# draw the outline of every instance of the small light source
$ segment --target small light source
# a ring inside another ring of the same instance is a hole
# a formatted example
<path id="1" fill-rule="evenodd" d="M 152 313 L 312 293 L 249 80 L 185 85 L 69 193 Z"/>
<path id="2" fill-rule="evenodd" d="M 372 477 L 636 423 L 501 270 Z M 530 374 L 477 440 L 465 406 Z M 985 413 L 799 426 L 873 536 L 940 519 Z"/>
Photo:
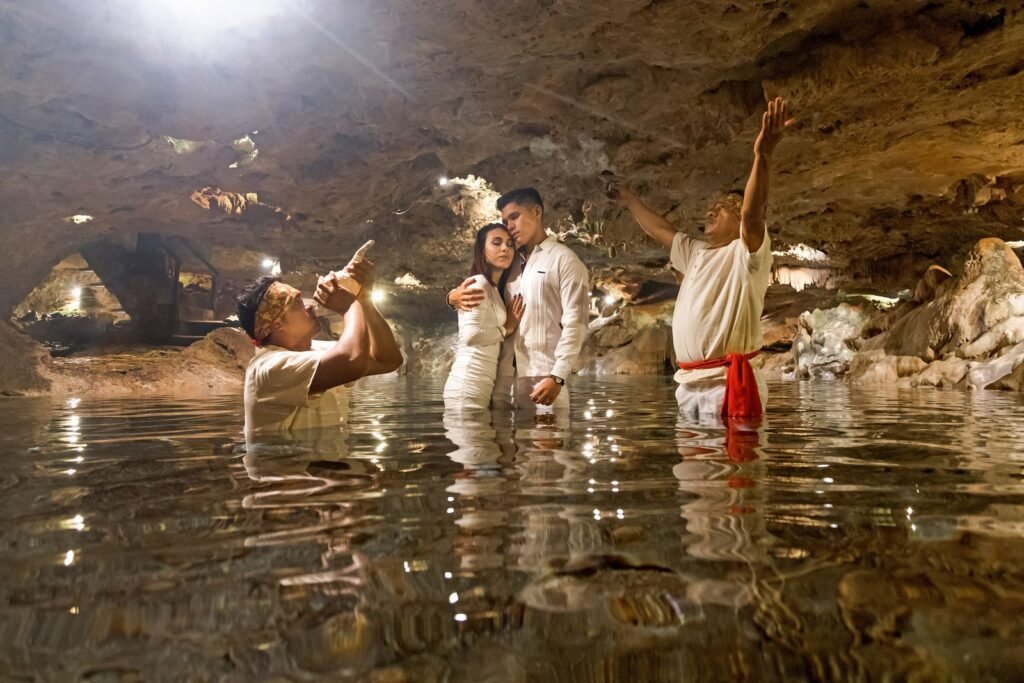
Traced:
<path id="1" fill-rule="evenodd" d="M 262 266 L 265 268 L 270 268 L 274 265 L 275 261 L 274 260 L 269 258 L 265 258 L 262 262 Z"/>
<path id="2" fill-rule="evenodd" d="M 89 222 L 95 218 L 93 216 L 84 214 L 75 214 L 65 218 L 64 221 L 75 224 L 81 224 Z"/>
<path id="3" fill-rule="evenodd" d="M 445 176 L 441 176 L 438 180 L 438 182 L 439 186 L 443 187 L 447 185 L 449 181 L 449 179 Z"/>
<path id="4" fill-rule="evenodd" d="M 616 297 L 610 294 L 609 294 L 604 297 L 604 303 L 607 305 L 611 305 L 615 303 L 616 303 L 617 299 Z"/>
<path id="5" fill-rule="evenodd" d="M 381 303 L 387 297 L 384 291 L 376 287 L 371 294 L 371 299 L 373 303 Z"/>
<path id="6" fill-rule="evenodd" d="M 450 604 L 454 604 L 458 602 L 459 601 L 459 597 L 457 592 L 452 592 L 449 596 L 449 602 Z"/>
<path id="7" fill-rule="evenodd" d="M 74 563 L 75 559 L 75 554 L 74 550 L 68 550 L 65 555 L 63 562 L 64 566 L 69 566 Z"/>
<path id="8" fill-rule="evenodd" d="M 467 621 L 467 615 L 463 613 L 457 613 L 454 617 L 455 621 L 459 622 L 463 622 Z"/>

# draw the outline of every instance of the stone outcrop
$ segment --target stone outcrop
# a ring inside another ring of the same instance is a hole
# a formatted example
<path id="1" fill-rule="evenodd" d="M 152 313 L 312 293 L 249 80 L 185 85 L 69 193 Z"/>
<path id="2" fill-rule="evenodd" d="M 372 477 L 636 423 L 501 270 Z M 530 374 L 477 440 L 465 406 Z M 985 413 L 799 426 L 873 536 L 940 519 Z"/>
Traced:
<path id="1" fill-rule="evenodd" d="M 606 317 L 600 317 L 591 323 L 590 333 L 581 353 L 579 373 L 583 374 L 606 375 L 646 375 L 663 374 L 669 371 L 674 355 L 672 347 L 671 322 L 674 301 L 663 301 L 655 304 L 622 307 Z"/>
<path id="2" fill-rule="evenodd" d="M 51 384 L 42 372 L 49 359 L 49 354 L 45 348 L 28 337 L 20 333 L 4 322 L 0 322 L 0 389 L 0 396 L 7 396 L 42 393 L 49 390 Z"/>
<path id="3" fill-rule="evenodd" d="M 6 351 L 0 355 L 0 395 L 125 396 L 178 394 L 190 396 L 240 392 L 245 369 L 255 350 L 246 334 L 236 328 L 221 328 L 187 348 L 168 347 L 152 348 L 134 346 L 99 349 L 52 359 L 45 348 L 4 324 L 0 324 L 0 343 Z"/>
<path id="4" fill-rule="evenodd" d="M 863 308 L 844 303 L 832 309 L 808 311 L 800 315 L 798 332 L 793 342 L 792 353 L 796 372 L 799 377 L 833 379 L 846 373 L 855 354 L 853 343 L 858 338 L 868 318 Z"/>
<path id="5" fill-rule="evenodd" d="M 847 305 L 801 317 L 802 332 L 794 346 L 794 361 L 803 376 L 819 376 L 824 373 L 845 374 L 853 381 L 861 383 L 899 383 L 911 386 L 964 386 L 976 389 L 989 388 L 1020 389 L 1024 362 L 1024 269 L 1015 253 L 1001 239 L 982 239 L 968 252 L 962 272 L 954 276 L 939 268 L 928 269 L 915 291 L 914 298 L 868 320 L 854 316 Z"/>

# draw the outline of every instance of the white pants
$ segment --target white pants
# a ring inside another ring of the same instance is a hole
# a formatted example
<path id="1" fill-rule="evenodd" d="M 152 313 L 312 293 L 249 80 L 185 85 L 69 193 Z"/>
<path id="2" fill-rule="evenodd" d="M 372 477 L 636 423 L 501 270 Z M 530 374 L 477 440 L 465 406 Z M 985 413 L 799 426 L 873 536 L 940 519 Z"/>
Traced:
<path id="1" fill-rule="evenodd" d="M 726 382 L 724 376 L 680 383 L 675 392 L 680 414 L 687 417 L 696 418 L 702 416 L 721 415 L 724 403 Z M 766 385 L 762 375 L 757 368 L 753 368 L 763 409 L 766 408 L 768 395 Z"/>

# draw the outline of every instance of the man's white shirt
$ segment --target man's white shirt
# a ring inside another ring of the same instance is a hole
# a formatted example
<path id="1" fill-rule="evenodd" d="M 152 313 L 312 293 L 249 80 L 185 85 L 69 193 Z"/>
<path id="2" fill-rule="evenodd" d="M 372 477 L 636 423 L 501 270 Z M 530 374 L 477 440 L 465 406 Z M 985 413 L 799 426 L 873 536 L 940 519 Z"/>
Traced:
<path id="1" fill-rule="evenodd" d="M 709 249 L 706 242 L 677 233 L 670 248 L 670 264 L 683 275 L 673 316 L 673 342 L 677 361 L 688 362 L 722 358 L 729 353 L 749 353 L 761 348 L 763 341 L 761 322 L 766 291 L 769 286 L 773 259 L 768 234 L 757 252 L 750 253 L 742 237 L 721 248 Z M 676 381 L 682 383 L 725 376 L 725 368 L 676 372 Z"/>
<path id="2" fill-rule="evenodd" d="M 589 319 L 590 284 L 588 269 L 570 248 L 558 242 L 557 237 L 549 236 L 535 248 L 518 275 L 514 273 L 508 284 L 506 296 L 523 295 L 525 310 L 516 334 L 511 342 L 514 346 L 515 374 L 520 377 L 541 377 L 553 374 L 566 380 L 577 367 L 580 352 L 586 337 Z M 503 368 L 498 375 L 507 373 L 507 368 Z"/>

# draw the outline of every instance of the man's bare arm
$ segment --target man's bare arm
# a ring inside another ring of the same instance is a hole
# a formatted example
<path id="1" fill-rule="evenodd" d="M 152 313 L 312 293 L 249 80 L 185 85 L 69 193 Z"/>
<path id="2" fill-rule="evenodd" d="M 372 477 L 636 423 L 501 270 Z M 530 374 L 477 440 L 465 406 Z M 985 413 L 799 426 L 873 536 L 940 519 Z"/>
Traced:
<path id="1" fill-rule="evenodd" d="M 362 307 L 368 331 L 370 348 L 369 352 L 370 360 L 366 375 L 383 374 L 397 370 L 404 360 L 390 325 L 383 317 L 372 301 L 371 296 L 361 296 L 355 305 Z"/>
<path id="2" fill-rule="evenodd" d="M 644 231 L 660 245 L 666 249 L 671 249 L 674 238 L 677 232 L 673 226 L 662 216 L 642 202 L 638 197 L 629 190 L 621 186 L 613 185 L 607 189 L 608 196 L 616 200 L 619 205 L 628 209 L 633 217 Z"/>
<path id="3" fill-rule="evenodd" d="M 317 393 L 352 382 L 366 375 L 370 365 L 370 343 L 366 321 L 361 306 L 357 303 L 353 303 L 344 314 L 344 328 L 340 337 L 336 344 L 322 356 L 310 385 L 310 394 Z"/>
<path id="4" fill-rule="evenodd" d="M 769 171 L 771 156 L 788 127 L 794 123 L 795 119 L 787 119 L 787 103 L 780 97 L 768 103 L 768 110 L 762 115 L 762 125 L 754 146 L 754 159 L 752 169 L 745 188 L 743 205 L 741 210 L 742 238 L 750 254 L 758 251 L 764 242 L 766 232 L 765 213 L 769 192 Z"/>

